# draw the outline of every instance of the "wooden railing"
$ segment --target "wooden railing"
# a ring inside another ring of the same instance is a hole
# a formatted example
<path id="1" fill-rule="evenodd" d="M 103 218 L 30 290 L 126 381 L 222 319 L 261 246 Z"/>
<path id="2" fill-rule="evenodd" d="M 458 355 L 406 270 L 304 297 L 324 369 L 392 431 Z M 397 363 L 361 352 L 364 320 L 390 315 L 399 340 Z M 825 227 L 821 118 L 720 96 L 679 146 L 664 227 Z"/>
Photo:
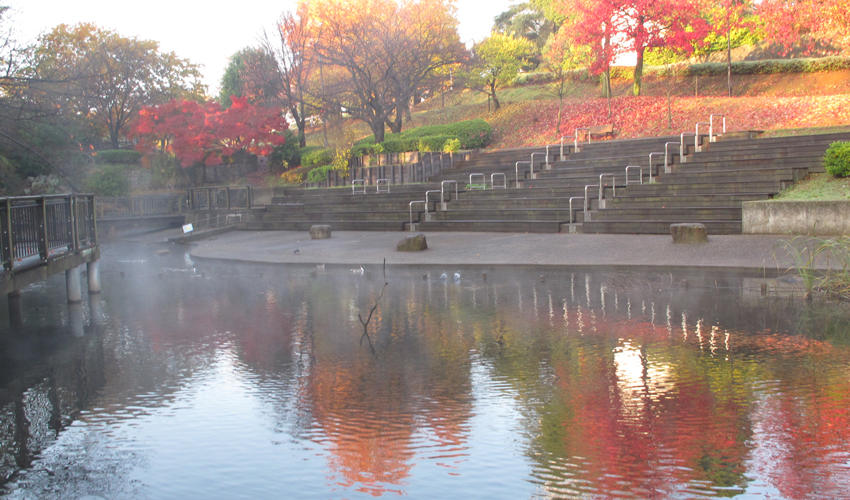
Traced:
<path id="1" fill-rule="evenodd" d="M 0 198 L 0 232 L 2 236 L 0 247 L 0 256 L 5 270 L 11 270 L 17 261 L 36 257 L 44 263 L 53 255 L 91 247 L 97 245 L 94 196 L 90 194 L 80 195 L 79 194 Z"/>

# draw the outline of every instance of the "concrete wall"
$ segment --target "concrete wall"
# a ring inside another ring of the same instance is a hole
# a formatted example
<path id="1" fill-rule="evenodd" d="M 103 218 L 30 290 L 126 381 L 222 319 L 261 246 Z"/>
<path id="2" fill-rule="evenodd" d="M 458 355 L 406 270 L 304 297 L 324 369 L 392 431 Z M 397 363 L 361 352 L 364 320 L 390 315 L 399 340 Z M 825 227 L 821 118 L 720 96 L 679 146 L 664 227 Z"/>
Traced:
<path id="1" fill-rule="evenodd" d="M 850 234 L 850 201 L 754 201 L 743 203 L 743 210 L 742 214 L 743 224 L 742 230 L 743 234 L 817 235 L 821 236 Z"/>

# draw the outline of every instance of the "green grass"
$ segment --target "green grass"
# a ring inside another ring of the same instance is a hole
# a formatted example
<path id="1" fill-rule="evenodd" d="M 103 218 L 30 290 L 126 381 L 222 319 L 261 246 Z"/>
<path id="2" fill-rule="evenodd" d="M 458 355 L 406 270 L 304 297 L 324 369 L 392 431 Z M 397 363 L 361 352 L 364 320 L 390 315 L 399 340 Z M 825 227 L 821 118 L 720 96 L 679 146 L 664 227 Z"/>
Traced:
<path id="1" fill-rule="evenodd" d="M 784 137 L 804 135 L 843 133 L 850 132 L 850 125 L 840 125 L 838 126 L 817 127 L 790 129 L 780 129 L 765 131 L 761 137 L 767 138 L 772 137 Z"/>
<path id="2" fill-rule="evenodd" d="M 823 201 L 850 200 L 850 178 L 835 178 L 828 174 L 823 173 L 821 174 L 811 174 L 805 179 L 777 195 L 775 199 L 783 201 Z"/>

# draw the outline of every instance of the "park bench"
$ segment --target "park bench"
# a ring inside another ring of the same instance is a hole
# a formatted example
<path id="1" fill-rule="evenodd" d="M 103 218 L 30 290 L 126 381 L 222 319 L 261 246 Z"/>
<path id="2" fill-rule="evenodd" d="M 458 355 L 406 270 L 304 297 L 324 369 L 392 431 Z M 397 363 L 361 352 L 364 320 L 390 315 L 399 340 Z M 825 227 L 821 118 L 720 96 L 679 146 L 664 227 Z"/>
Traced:
<path id="1" fill-rule="evenodd" d="M 604 125 L 594 126 L 589 127 L 587 132 L 588 136 L 593 140 L 594 136 L 598 137 L 600 136 L 604 138 L 613 138 L 614 134 L 614 128 L 613 124 Z"/>

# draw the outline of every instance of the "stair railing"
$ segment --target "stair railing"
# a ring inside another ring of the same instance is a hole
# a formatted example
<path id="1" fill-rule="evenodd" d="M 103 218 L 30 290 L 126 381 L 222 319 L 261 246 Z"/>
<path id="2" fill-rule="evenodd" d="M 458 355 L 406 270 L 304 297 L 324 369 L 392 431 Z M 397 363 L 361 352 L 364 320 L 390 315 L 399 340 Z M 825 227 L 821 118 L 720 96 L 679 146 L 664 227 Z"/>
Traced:
<path id="1" fill-rule="evenodd" d="M 547 154 L 549 153 L 541 153 L 537 152 L 539 153 L 531 153 L 530 170 L 530 178 L 533 179 L 535 178 L 535 173 L 533 168 L 534 166 L 534 159 L 535 155 L 540 155 Z M 549 164 L 548 163 L 548 155 L 546 159 L 545 158 L 545 163 Z"/>
<path id="2" fill-rule="evenodd" d="M 454 180 L 443 180 L 441 183 L 441 187 L 440 191 L 441 195 L 441 210 L 447 210 L 445 202 L 444 193 L 444 189 L 446 184 L 454 184 L 455 190 L 455 196 L 453 200 L 458 200 L 458 191 L 457 182 Z M 427 193 L 426 196 L 427 198 Z"/>
<path id="3" fill-rule="evenodd" d="M 579 136 L 579 131 L 584 131 L 585 133 L 587 143 L 590 144 L 590 128 L 578 128 L 575 130 L 574 145 L 574 151 L 580 151 L 578 138 Z"/>
<path id="4" fill-rule="evenodd" d="M 665 169 L 665 173 L 670 173 L 670 169 L 669 168 L 672 164 L 672 162 L 668 162 L 668 157 L 670 156 L 669 147 L 671 145 L 679 145 L 681 151 L 681 143 L 673 142 L 666 142 L 665 145 L 665 160 L 664 165 Z"/>
<path id="5" fill-rule="evenodd" d="M 418 204 L 420 203 L 425 205 L 426 219 L 427 221 L 428 206 L 426 200 L 419 200 L 415 201 L 411 201 L 409 204 L 409 212 L 410 216 L 409 221 L 410 221 L 409 226 L 409 231 L 414 231 L 413 214 L 412 208 L 414 204 Z"/>
<path id="6" fill-rule="evenodd" d="M 626 166 L 625 168 L 626 186 L 633 184 L 642 184 L 642 166 L 632 165 L 630 166 Z M 629 180 L 629 173 L 630 169 L 638 169 L 639 175 L 638 180 Z"/>
<path id="7" fill-rule="evenodd" d="M 697 122 L 695 126 L 695 152 L 701 152 L 702 150 L 702 146 L 700 145 L 699 134 L 699 129 L 700 125 L 710 126 L 711 124 L 707 122 Z"/>
<path id="8" fill-rule="evenodd" d="M 516 187 L 519 187 L 519 178 L 518 173 L 519 165 L 522 164 L 529 163 L 531 162 L 523 161 L 519 161 L 517 162 L 516 163 Z"/>
<path id="9" fill-rule="evenodd" d="M 652 162 L 653 156 L 660 155 L 665 155 L 665 153 L 663 152 L 653 152 L 649 154 L 649 182 L 652 183 L 654 182 L 653 173 L 653 164 Z"/>
<path id="10" fill-rule="evenodd" d="M 713 131 L 714 130 L 713 123 L 714 117 L 722 117 L 722 134 L 726 134 L 726 119 L 725 115 L 721 114 L 711 114 L 709 124 L 709 142 L 716 142 L 716 137 Z"/>

